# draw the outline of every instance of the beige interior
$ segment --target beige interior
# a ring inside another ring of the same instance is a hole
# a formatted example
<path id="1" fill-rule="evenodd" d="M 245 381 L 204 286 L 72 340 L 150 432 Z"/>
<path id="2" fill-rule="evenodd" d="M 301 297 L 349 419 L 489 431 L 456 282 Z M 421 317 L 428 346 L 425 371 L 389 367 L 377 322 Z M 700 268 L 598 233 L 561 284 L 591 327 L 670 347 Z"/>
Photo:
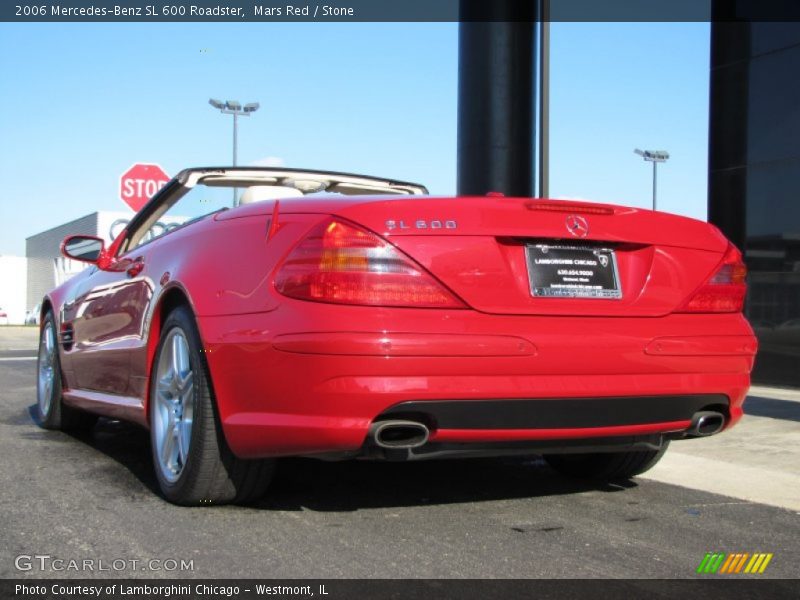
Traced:
<path id="1" fill-rule="evenodd" d="M 243 193 L 240 198 L 240 204 L 244 205 L 266 200 L 284 198 L 303 196 L 303 192 L 295 188 L 291 187 L 265 185 L 249 186 Z"/>

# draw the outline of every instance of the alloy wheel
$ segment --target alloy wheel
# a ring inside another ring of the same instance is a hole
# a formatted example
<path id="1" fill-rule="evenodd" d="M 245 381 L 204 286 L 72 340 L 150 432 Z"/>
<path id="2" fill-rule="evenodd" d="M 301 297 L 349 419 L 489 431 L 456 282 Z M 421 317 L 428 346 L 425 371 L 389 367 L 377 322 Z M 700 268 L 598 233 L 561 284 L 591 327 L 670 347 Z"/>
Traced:
<path id="1" fill-rule="evenodd" d="M 156 461 L 163 477 L 170 483 L 176 482 L 184 469 L 189 455 L 192 433 L 194 406 L 194 376 L 190 359 L 189 346 L 185 335 L 179 328 L 175 328 L 165 338 L 157 365 L 155 403 L 153 421 Z"/>
<path id="2" fill-rule="evenodd" d="M 37 399 L 40 413 L 44 419 L 49 413 L 53 399 L 53 391 L 55 386 L 56 366 L 56 347 L 54 327 L 52 321 L 48 321 L 43 328 L 39 347 L 38 364 L 37 391 Z"/>

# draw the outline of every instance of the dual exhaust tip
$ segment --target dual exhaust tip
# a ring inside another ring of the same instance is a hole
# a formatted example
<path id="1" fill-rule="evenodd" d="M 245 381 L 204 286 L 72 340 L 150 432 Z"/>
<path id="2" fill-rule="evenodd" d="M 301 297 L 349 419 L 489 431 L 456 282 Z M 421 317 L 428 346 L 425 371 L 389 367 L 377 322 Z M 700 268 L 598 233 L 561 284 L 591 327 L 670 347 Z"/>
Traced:
<path id="1" fill-rule="evenodd" d="M 373 423 L 369 430 L 369 438 L 376 446 L 387 449 L 410 449 L 422 446 L 427 442 L 430 433 L 428 427 L 420 422 L 405 420 L 387 420 Z"/>

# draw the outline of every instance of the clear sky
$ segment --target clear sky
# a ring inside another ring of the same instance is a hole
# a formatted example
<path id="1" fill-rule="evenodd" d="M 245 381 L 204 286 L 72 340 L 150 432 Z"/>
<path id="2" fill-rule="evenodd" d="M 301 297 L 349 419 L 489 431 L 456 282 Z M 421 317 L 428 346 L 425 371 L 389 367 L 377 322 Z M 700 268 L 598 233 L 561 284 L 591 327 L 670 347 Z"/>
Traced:
<path id="1" fill-rule="evenodd" d="M 191 24 L 102 23 L 24 24 L 0 23 L 0 179 L 0 254 L 24 255 L 26 237 L 97 210 L 124 210 L 119 194 L 119 176 L 135 162 L 159 163 L 171 176 L 184 167 L 231 164 L 232 119 L 208 106 L 209 97 L 261 103 L 261 110 L 239 124 L 239 164 L 276 163 L 288 166 L 348 171 L 422 182 L 435 194 L 454 194 L 456 177 L 457 23 L 235 23 Z M 650 207 L 653 170 L 632 152 L 635 147 L 668 150 L 672 159 L 659 167 L 659 209 L 706 218 L 709 49 L 709 23 L 553 23 L 551 30 L 551 195 Z"/>

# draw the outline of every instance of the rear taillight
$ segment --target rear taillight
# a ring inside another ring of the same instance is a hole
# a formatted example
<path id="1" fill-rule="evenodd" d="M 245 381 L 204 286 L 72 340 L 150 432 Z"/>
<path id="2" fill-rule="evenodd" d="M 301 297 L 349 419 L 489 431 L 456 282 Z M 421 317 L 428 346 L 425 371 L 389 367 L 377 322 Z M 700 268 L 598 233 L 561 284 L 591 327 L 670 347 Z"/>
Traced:
<path id="1" fill-rule="evenodd" d="M 296 299 L 335 303 L 380 306 L 451 308 L 466 308 L 463 303 L 419 265 L 396 248 L 375 234 L 352 224 L 339 220 L 328 220 L 313 229 L 302 242 L 293 249 L 278 270 L 275 280 L 275 288 L 282 294 Z"/>
<path id="2" fill-rule="evenodd" d="M 694 293 L 678 312 L 742 312 L 746 291 L 746 277 L 747 269 L 738 250 L 730 244 L 720 264 L 710 278 L 698 289 Z"/>

